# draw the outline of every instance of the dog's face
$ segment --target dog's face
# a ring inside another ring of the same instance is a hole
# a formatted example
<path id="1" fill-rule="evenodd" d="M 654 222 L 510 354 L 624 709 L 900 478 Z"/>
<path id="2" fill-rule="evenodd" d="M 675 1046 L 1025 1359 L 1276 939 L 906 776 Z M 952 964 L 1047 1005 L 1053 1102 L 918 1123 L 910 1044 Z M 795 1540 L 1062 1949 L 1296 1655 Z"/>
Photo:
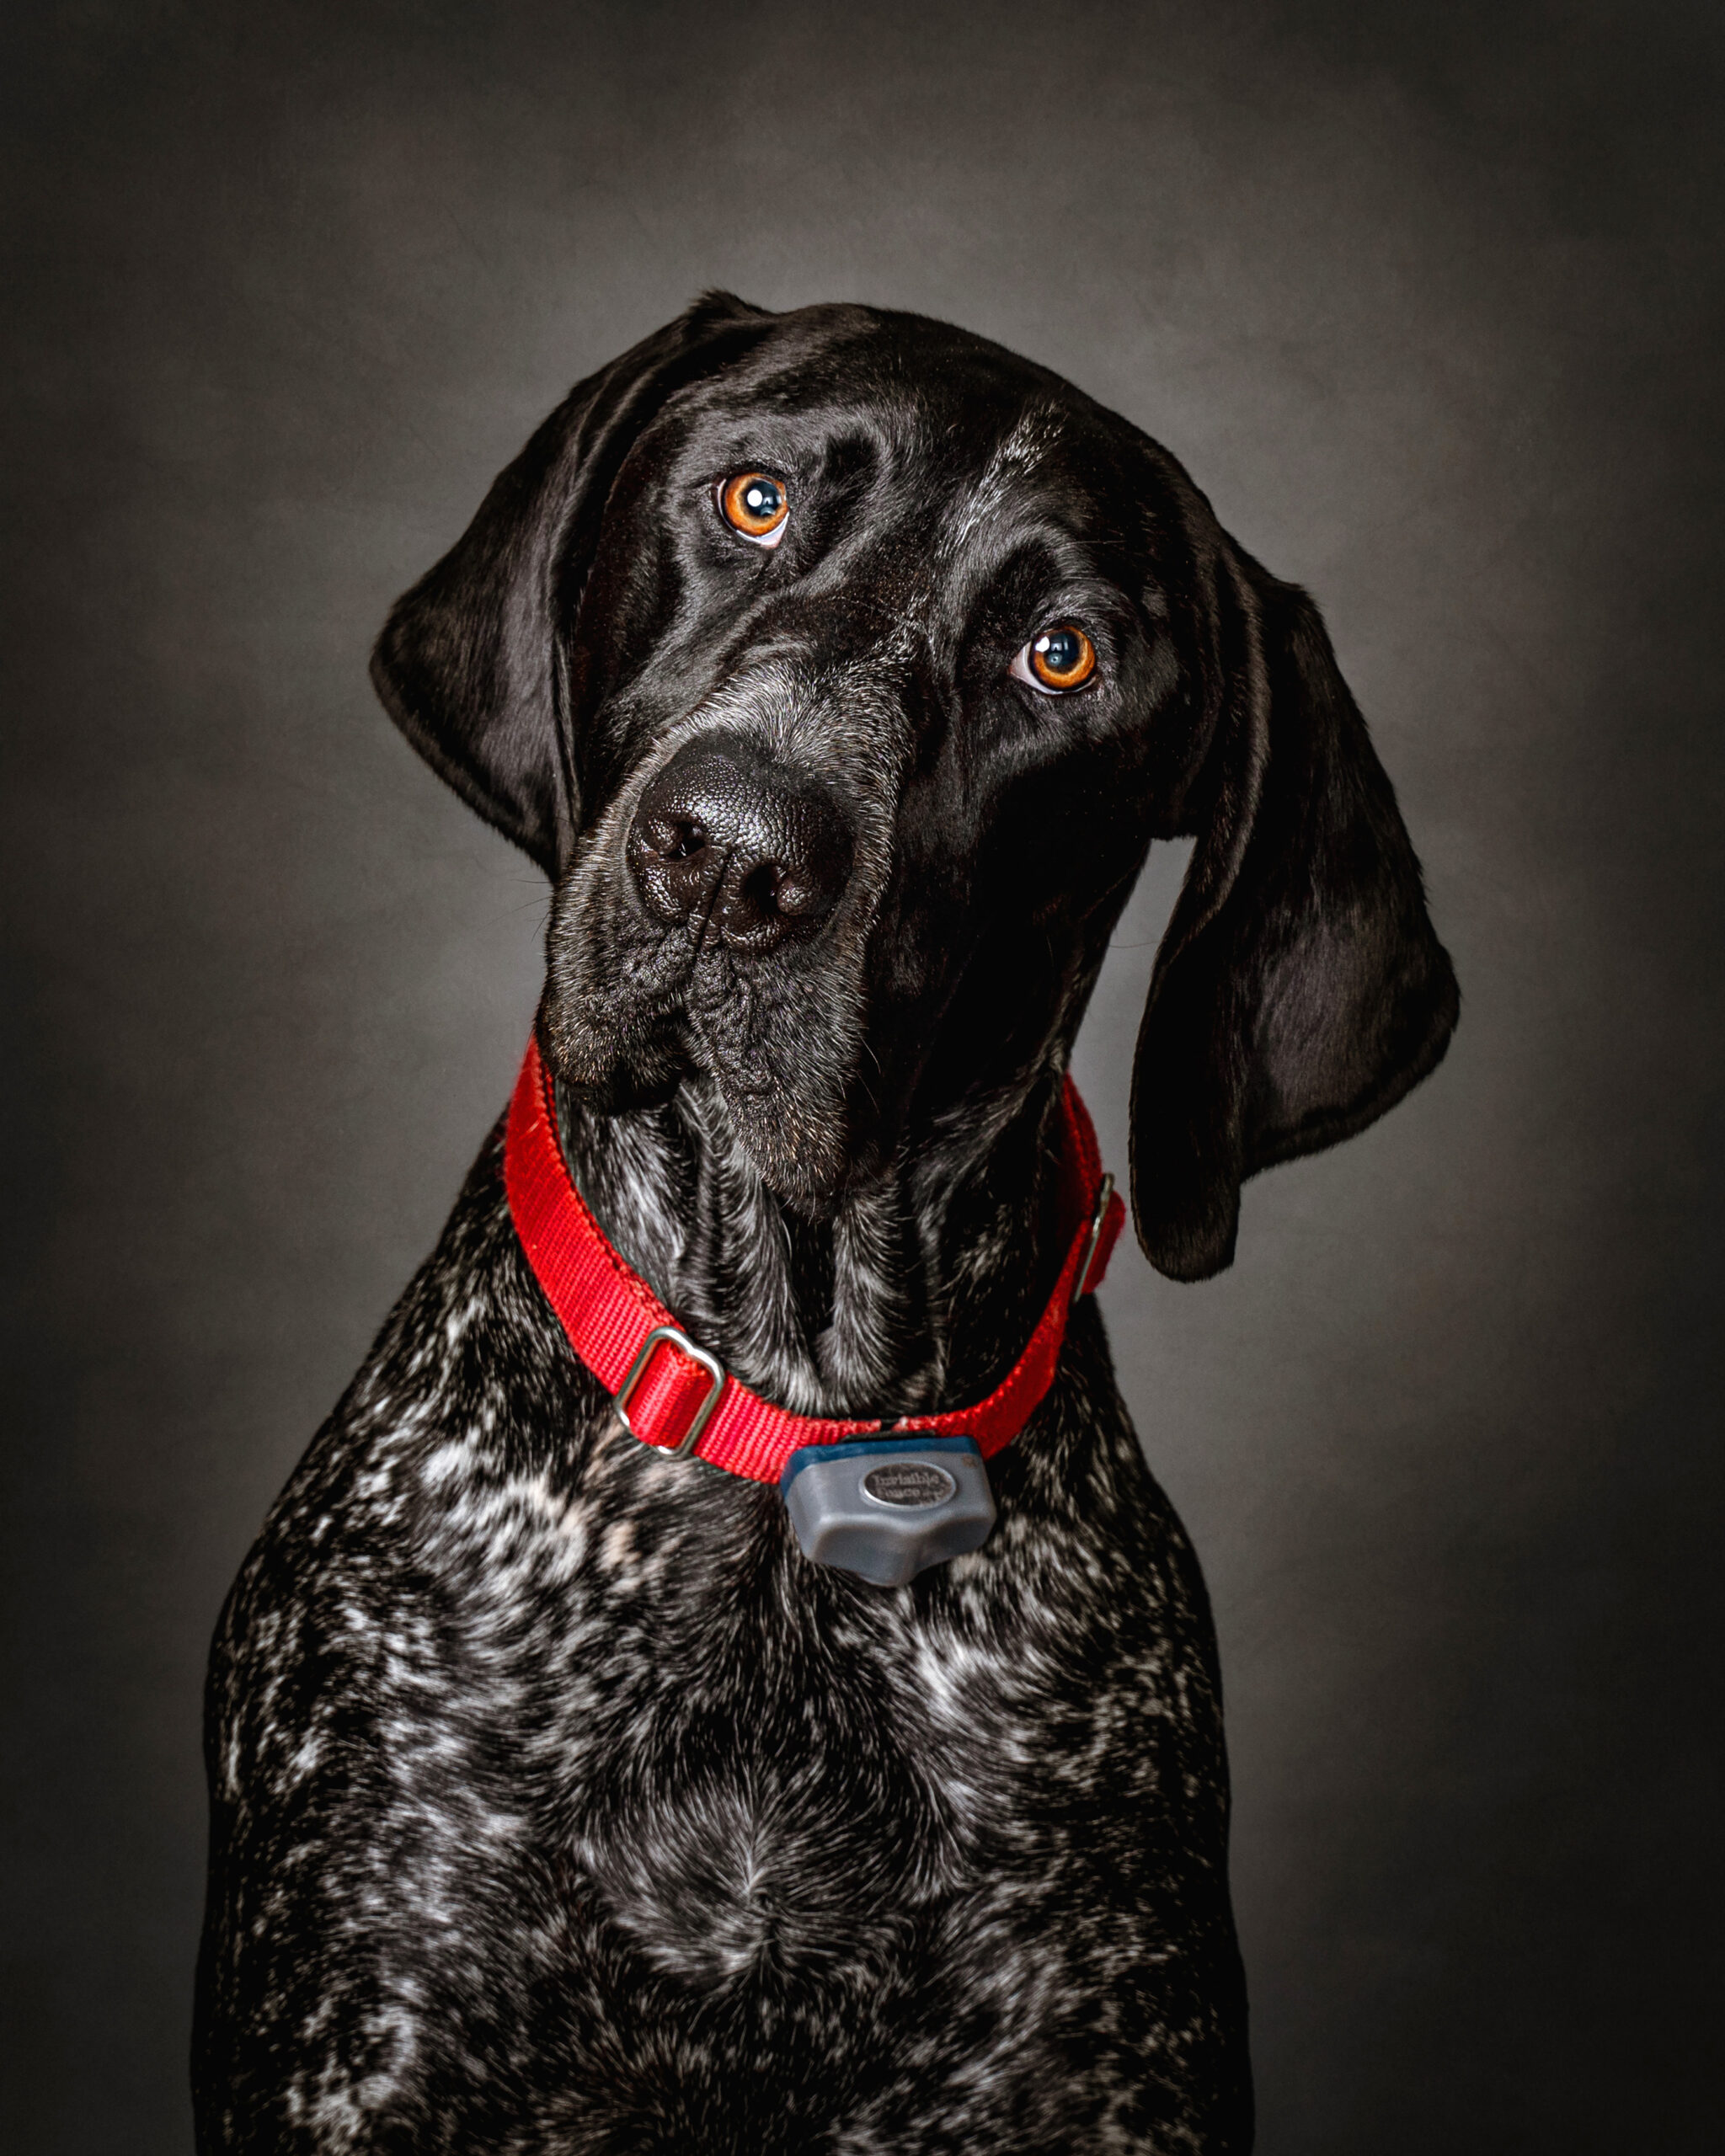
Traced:
<path id="1" fill-rule="evenodd" d="M 542 1039 L 559 1075 L 607 1107 L 663 1098 L 692 1070 L 710 1076 L 765 1181 L 810 1212 L 893 1157 L 909 1128 L 991 1128 L 1069 1046 L 1113 926 L 1153 836 L 1197 830 L 1201 841 L 1156 974 L 1135 1081 L 1135 1182 L 1140 1235 L 1164 1269 L 1193 1276 L 1227 1262 L 1241 1174 L 1360 1127 L 1434 1063 L 1454 1021 L 1454 983 L 1426 921 L 1407 835 L 1311 608 L 1232 548 L 1172 458 L 1058 379 L 974 337 L 919 318 L 836 307 L 781 316 L 709 301 L 577 390 L 500 480 L 458 547 L 396 609 L 375 665 L 385 700 L 433 762 L 554 878 Z"/>
<path id="2" fill-rule="evenodd" d="M 572 740 L 582 809 L 554 898 L 544 1032 L 560 1072 L 614 1100 L 639 1100 L 672 1085 L 691 1064 L 715 1079 L 740 1138 L 770 1184 L 809 1207 L 892 1151 L 912 1100 L 937 1113 L 1016 1087 L 1059 1036 L 1192 754 L 1188 686 L 1201 676 L 1151 558 L 1158 529 L 1180 528 L 1148 458 L 1119 426 L 1029 367 L 937 325 L 836 311 L 777 324 L 724 371 L 674 394 L 634 441 L 611 488 L 596 553 L 569 636 Z"/>

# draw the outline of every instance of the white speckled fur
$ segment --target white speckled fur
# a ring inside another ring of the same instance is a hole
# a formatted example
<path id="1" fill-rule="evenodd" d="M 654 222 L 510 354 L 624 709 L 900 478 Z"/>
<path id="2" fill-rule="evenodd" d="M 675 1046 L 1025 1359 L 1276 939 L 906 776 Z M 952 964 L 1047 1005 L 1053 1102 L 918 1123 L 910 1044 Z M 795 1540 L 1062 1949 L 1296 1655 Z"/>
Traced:
<path id="1" fill-rule="evenodd" d="M 1055 1392 L 996 1471 L 1002 1523 L 984 1550 L 893 1592 L 809 1566 L 793 1547 L 776 1494 L 634 1445 L 569 1351 L 515 1243 L 494 1143 L 479 1161 L 445 1237 L 278 1506 L 229 1603 L 211 1683 L 218 1852 L 206 1985 L 247 2004 L 243 2022 L 206 2028 L 223 2050 L 226 2123 L 206 2129 L 212 2148 L 569 2150 L 1220 2148 L 1245 2145 L 1228 2122 L 1239 1979 L 1225 1889 L 1226 1796 L 1214 1664 L 1198 1570 L 1122 1414 L 1094 1308 L 1081 1307 Z M 419 1354 L 460 1313 L 458 1359 Z"/>

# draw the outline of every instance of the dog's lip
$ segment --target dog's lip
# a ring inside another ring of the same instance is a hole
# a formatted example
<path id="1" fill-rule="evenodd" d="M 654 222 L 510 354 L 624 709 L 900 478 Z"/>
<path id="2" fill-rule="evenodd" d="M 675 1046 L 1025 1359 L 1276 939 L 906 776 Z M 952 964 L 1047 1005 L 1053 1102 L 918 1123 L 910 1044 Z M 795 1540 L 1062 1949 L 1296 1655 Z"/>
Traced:
<path id="1" fill-rule="evenodd" d="M 766 1186 L 797 1212 L 814 1220 L 825 1217 L 862 1166 L 841 1132 L 852 1118 L 847 1083 L 831 1102 L 791 1084 L 795 1097 L 788 1102 L 788 1073 L 750 1053 L 746 1027 L 728 1025 L 723 1000 L 703 1015 L 677 996 L 636 1003 L 620 1027 L 616 1011 L 593 1013 L 601 1022 L 583 1022 L 579 1003 L 542 1011 L 542 1045 L 558 1080 L 583 1093 L 601 1113 L 630 1112 L 663 1105 L 690 1081 L 712 1088 L 724 1106 L 735 1139 Z"/>

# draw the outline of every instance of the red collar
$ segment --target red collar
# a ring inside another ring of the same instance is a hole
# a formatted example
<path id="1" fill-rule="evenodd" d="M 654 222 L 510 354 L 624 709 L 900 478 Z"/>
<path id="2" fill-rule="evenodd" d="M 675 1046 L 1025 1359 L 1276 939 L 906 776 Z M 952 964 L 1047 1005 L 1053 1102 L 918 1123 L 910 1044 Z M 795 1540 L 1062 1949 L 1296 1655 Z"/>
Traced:
<path id="1" fill-rule="evenodd" d="M 505 1169 L 510 1209 L 526 1255 L 577 1354 L 615 1400 L 626 1428 L 648 1445 L 697 1456 L 740 1476 L 776 1483 L 793 1451 L 880 1433 L 879 1420 L 841 1421 L 799 1417 L 758 1396 L 685 1335 L 647 1284 L 616 1251 L 575 1187 L 558 1142 L 551 1079 L 534 1043 L 530 1043 L 508 1113 Z M 989 1397 L 969 1407 L 894 1422 L 892 1431 L 972 1438 L 985 1457 L 1000 1450 L 1022 1430 L 1052 1384 L 1072 1303 L 1099 1283 L 1124 1222 L 1124 1204 L 1101 1167 L 1093 1126 L 1070 1077 L 1062 1094 L 1060 1222 L 1067 1253 L 1048 1304 L 1023 1354 Z"/>

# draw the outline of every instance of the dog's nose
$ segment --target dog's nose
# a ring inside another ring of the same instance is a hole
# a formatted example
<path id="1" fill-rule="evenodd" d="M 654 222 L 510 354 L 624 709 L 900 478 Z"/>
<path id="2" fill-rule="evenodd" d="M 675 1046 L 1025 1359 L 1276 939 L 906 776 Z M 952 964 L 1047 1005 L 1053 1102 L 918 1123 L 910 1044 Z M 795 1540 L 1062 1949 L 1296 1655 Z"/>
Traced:
<path id="1" fill-rule="evenodd" d="M 701 938 L 751 954 L 770 951 L 796 934 L 809 931 L 828 915 L 849 880 L 853 851 L 851 832 L 834 801 L 817 783 L 756 756 L 740 744 L 697 741 L 686 744 L 648 785 L 636 812 L 627 850 L 648 910 L 666 924 L 689 923 Z"/>

